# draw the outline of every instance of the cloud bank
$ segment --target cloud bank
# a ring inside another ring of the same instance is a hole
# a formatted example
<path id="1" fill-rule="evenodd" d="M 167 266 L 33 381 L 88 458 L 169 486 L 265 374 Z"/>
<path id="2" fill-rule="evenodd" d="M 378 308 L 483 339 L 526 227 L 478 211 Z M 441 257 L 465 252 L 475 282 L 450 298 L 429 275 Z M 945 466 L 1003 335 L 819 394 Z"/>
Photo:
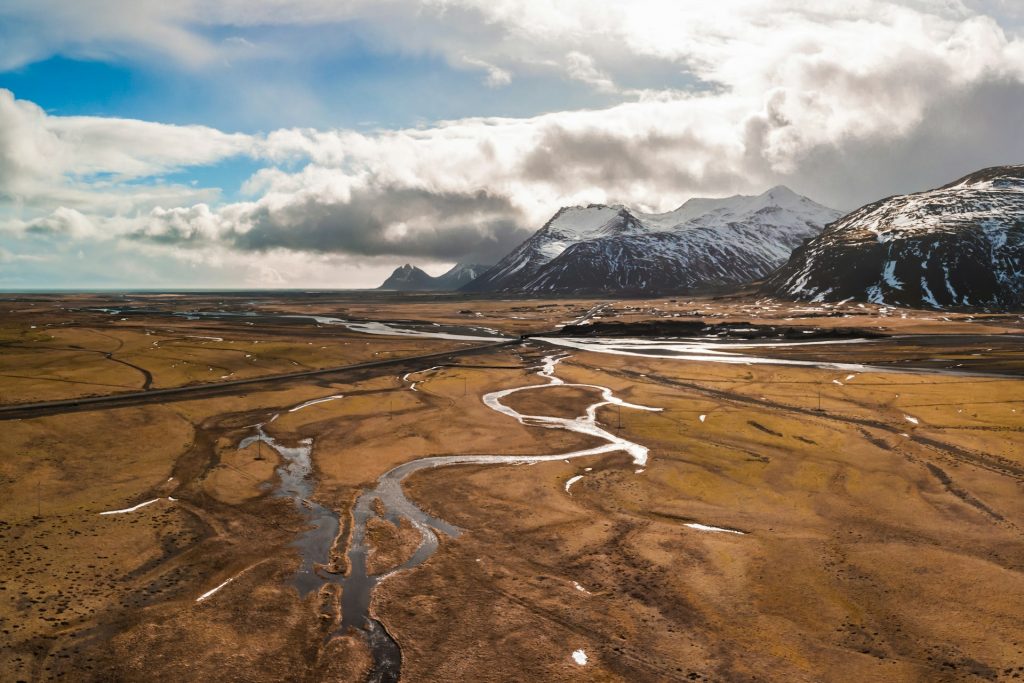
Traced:
<path id="1" fill-rule="evenodd" d="M 754 193 L 779 182 L 843 210 L 885 195 L 935 186 L 978 167 L 1024 159 L 1018 112 L 1024 111 L 1024 43 L 1021 14 L 1012 3 L 853 0 L 842 5 L 791 1 L 721 0 L 713 3 L 436 0 L 338 3 L 294 0 L 268 3 L 221 3 L 213 10 L 197 3 L 134 3 L 126 14 L 121 3 L 7 3 L 5 25 L 31 28 L 3 49 L 0 69 L 58 53 L 166 59 L 189 71 L 219 59 L 245 60 L 252 49 L 283 49 L 225 37 L 223 32 L 270 26 L 308 27 L 354 22 L 385 51 L 438 54 L 455 69 L 478 73 L 483 93 L 538 74 L 580 84 L 617 101 L 601 108 L 557 111 L 524 118 L 471 116 L 412 128 L 370 131 L 286 128 L 250 135 L 120 118 L 55 116 L 0 89 L 0 222 L 11 253 L 21 240 L 105 241 L 145 254 L 162 253 L 189 263 L 236 257 L 263 268 L 293 252 L 349 262 L 496 260 L 564 204 L 620 201 L 644 210 L 667 210 L 694 196 Z M 183 169 L 215 165 L 239 157 L 262 165 L 241 187 L 241 201 L 224 201 L 219 188 L 194 186 L 177 179 Z M 688 87 L 647 83 L 654 64 L 658 73 L 680 73 Z"/>

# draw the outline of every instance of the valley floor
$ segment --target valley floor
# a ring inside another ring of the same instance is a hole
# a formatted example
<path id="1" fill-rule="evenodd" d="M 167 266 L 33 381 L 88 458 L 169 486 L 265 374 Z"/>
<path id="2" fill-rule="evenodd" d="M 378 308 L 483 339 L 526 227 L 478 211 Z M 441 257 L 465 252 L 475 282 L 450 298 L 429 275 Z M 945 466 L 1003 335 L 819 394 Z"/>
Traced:
<path id="1" fill-rule="evenodd" d="M 203 295 L 25 295 L 0 297 L 0 679 L 100 681 L 262 680 L 400 680 L 847 681 L 1018 680 L 1024 678 L 1024 322 L 1019 315 L 924 312 L 856 305 L 818 306 L 735 297 L 613 301 L 470 299 L 443 295 L 218 293 Z M 580 321 L 695 320 L 803 328 L 852 328 L 894 336 L 864 342 L 737 348 L 711 347 L 711 355 L 643 347 L 650 339 L 568 345 L 518 335 L 547 333 Z M 355 504 L 387 471 L 431 456 L 516 456 L 518 462 L 475 462 L 418 469 L 400 481 L 405 497 Z M 362 546 L 370 578 L 368 614 L 387 631 L 373 639 L 359 628 L 342 628 L 342 606 L 357 603 Z M 594 407 L 592 425 L 573 430 L 558 425 Z M 189 388 L 150 402 L 145 393 L 176 386 Z M 84 397 L 123 396 L 108 404 L 73 405 Z M 722 352 L 747 354 L 758 361 L 723 363 Z M 638 448 L 579 455 L 615 442 Z M 421 545 L 432 522 L 437 550 Z M 260 378 L 260 382 L 210 389 L 213 384 Z M 382 662 L 392 645 L 401 662 Z"/>

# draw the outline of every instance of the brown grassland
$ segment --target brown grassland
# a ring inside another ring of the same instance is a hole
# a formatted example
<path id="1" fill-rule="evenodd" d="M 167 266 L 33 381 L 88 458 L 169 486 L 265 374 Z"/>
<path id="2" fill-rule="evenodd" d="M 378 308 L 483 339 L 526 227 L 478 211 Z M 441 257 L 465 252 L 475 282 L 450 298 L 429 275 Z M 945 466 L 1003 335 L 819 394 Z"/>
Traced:
<path id="1" fill-rule="evenodd" d="M 373 666 L 371 653 L 359 632 L 338 633 L 337 585 L 301 597 L 290 581 L 301 559 L 295 541 L 306 525 L 294 504 L 278 493 L 280 456 L 266 445 L 237 446 L 259 424 L 282 444 L 312 439 L 313 501 L 337 511 L 344 522 L 329 567 L 344 573 L 348 523 L 356 496 L 396 465 L 426 456 L 464 454 L 555 454 L 600 445 L 594 438 L 517 422 L 486 407 L 480 396 L 496 390 L 544 382 L 535 375 L 542 356 L 561 351 L 535 340 L 459 355 L 480 342 L 366 334 L 281 314 L 482 326 L 514 335 L 546 331 L 584 316 L 629 321 L 683 317 L 813 327 L 854 327 L 908 336 L 868 343 L 769 350 L 779 358 L 864 363 L 930 372 L 852 372 L 803 366 L 726 364 L 569 351 L 556 373 L 567 382 L 608 387 L 625 401 L 662 409 L 657 412 L 602 407 L 597 418 L 607 430 L 651 449 L 648 463 L 638 467 L 624 452 L 522 465 L 463 465 L 422 470 L 403 482 L 407 497 L 427 512 L 461 529 L 421 566 L 386 577 L 375 591 L 371 609 L 402 649 L 402 681 L 940 681 L 1024 679 L 1024 324 L 1021 316 L 799 305 L 740 297 L 618 301 L 464 299 L 449 295 L 25 295 L 0 299 L 0 405 L 14 405 L 266 377 L 229 393 L 109 407 L 51 407 L 14 419 L 0 415 L 0 681 L 364 680 Z M 420 539 L 412 525 L 375 518 L 367 527 L 370 570 L 383 574 L 410 558 Z M 601 397 L 597 389 L 559 387 L 510 395 L 505 403 L 521 413 L 573 418 Z M 453 357 L 279 380 L 274 375 L 450 351 Z M 261 315 L 197 319 L 167 313 L 223 309 Z M 574 650 L 587 652 L 585 666 L 572 660 Z M 340 393 L 344 398 L 288 409 Z M 155 500 L 130 512 L 99 515 Z M 707 531 L 690 523 L 741 532 Z"/>

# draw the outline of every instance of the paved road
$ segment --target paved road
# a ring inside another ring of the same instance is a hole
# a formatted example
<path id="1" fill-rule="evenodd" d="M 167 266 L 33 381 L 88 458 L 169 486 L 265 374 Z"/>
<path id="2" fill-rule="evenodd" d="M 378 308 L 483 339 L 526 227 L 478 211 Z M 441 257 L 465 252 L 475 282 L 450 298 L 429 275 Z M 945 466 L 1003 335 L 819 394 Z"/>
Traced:
<path id="1" fill-rule="evenodd" d="M 127 407 L 175 401 L 180 401 L 246 393 L 244 390 L 316 377 L 338 375 L 379 368 L 397 367 L 429 361 L 434 362 L 487 351 L 520 343 L 519 338 L 500 342 L 429 354 L 366 362 L 334 367 L 219 382 L 81 398 L 0 406 L 0 421 L 31 418 L 49 415 Z"/>

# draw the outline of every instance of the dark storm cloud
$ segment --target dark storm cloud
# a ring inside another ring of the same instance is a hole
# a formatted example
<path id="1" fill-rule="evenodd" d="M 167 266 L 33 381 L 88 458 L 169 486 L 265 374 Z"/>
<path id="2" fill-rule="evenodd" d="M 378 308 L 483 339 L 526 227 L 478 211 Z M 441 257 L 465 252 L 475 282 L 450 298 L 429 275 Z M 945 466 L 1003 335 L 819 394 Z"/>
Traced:
<path id="1" fill-rule="evenodd" d="M 262 207 L 249 217 L 252 222 L 251 228 L 230 238 L 236 248 L 253 252 L 279 248 L 325 253 L 343 253 L 370 256 L 388 255 L 432 258 L 442 260 L 459 260 L 471 256 L 497 259 L 529 235 L 515 224 L 518 213 L 507 199 L 481 191 L 470 194 L 448 192 L 436 193 L 410 188 L 385 188 L 353 191 L 350 201 L 328 203 L 312 198 L 275 210 Z"/>
<path id="2" fill-rule="evenodd" d="M 699 174 L 688 171 L 685 161 L 694 156 L 713 156 L 715 151 L 694 134 L 650 132 L 642 135 L 624 135 L 618 132 L 597 130 L 571 131 L 556 125 L 550 125 L 543 132 L 537 145 L 523 159 L 520 169 L 523 179 L 565 187 L 594 187 L 605 188 L 626 187 L 638 181 L 652 181 L 667 189 L 674 187 L 714 193 L 749 183 L 749 175 L 725 166 L 712 168 L 704 167 Z M 621 201 L 628 204 L 632 198 L 624 196 Z"/>
<path id="3" fill-rule="evenodd" d="M 1024 136 L 1019 134 L 1021 115 L 1024 110 L 1024 90 L 1018 82 L 1007 80 L 989 82 L 962 89 L 953 96 L 928 108 L 917 126 L 906 135 L 894 138 L 878 136 L 863 140 L 847 141 L 842 145 L 817 147 L 803 158 L 797 171 L 779 180 L 818 200 L 844 210 L 849 210 L 882 197 L 934 188 L 981 168 L 995 165 L 1024 163 Z"/>
<path id="4" fill-rule="evenodd" d="M 193 246 L 220 243 L 241 251 L 258 252 L 280 249 L 328 254 L 332 253 L 365 256 L 423 257 L 438 260 L 465 260 L 496 261 L 529 235 L 529 231 L 518 226 L 519 213 L 506 198 L 481 191 L 473 193 L 442 192 L 436 193 L 414 188 L 374 187 L 353 191 L 348 201 L 326 200 L 320 196 L 295 197 L 288 204 L 278 207 L 258 206 L 243 214 L 232 217 L 232 226 L 221 232 L 203 229 L 203 221 L 214 214 L 161 214 L 144 229 L 131 234 L 131 238 L 165 245 Z"/>

